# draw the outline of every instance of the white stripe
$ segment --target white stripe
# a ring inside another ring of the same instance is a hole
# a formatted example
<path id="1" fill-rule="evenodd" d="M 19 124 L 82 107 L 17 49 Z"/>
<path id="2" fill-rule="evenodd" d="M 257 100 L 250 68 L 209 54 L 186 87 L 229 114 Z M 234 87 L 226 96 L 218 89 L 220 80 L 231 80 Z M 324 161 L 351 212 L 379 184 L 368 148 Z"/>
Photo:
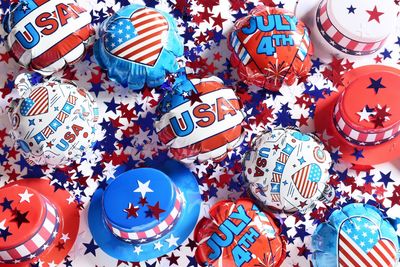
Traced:
<path id="1" fill-rule="evenodd" d="M 341 130 L 343 130 L 345 126 L 345 123 L 343 119 L 341 117 L 339 121 L 338 120 L 338 125 Z"/>
<path id="2" fill-rule="evenodd" d="M 192 84 L 195 85 L 199 84 L 201 82 L 215 82 L 223 84 L 223 81 L 219 78 L 215 76 L 213 76 L 209 77 L 200 79 L 197 78 L 191 79 Z"/>
<path id="3" fill-rule="evenodd" d="M 158 227 L 160 231 L 161 232 L 165 230 L 166 228 L 167 230 L 168 224 L 165 222 L 167 221 L 164 221 L 158 225 Z"/>
<path id="4" fill-rule="evenodd" d="M 14 249 L 22 256 L 20 257 L 24 257 L 31 254 L 31 252 L 23 245 L 21 245 L 16 248 Z"/>
<path id="5" fill-rule="evenodd" d="M 178 214 L 178 210 L 175 208 L 171 211 L 170 215 L 174 218 L 176 218 Z"/>
<path id="6" fill-rule="evenodd" d="M 352 128 L 349 134 L 349 136 L 353 139 L 358 140 L 359 136 L 360 133 L 357 131 L 353 129 Z"/>
<path id="7" fill-rule="evenodd" d="M 334 34 L 336 34 L 337 30 L 332 26 L 325 32 L 329 35 L 327 36 L 333 37 Z"/>
<path id="8" fill-rule="evenodd" d="M 126 55 L 130 54 L 130 53 L 140 49 L 141 48 L 149 44 L 158 40 L 161 40 L 160 36 L 156 36 L 149 39 L 134 46 L 119 54 L 119 56 L 124 57 Z"/>
<path id="9" fill-rule="evenodd" d="M 384 137 L 384 139 L 389 138 L 391 135 L 392 137 L 393 131 L 393 129 L 389 129 L 389 130 L 385 132 Z"/>
<path id="10" fill-rule="evenodd" d="M 133 232 L 132 233 L 128 233 L 128 238 L 132 240 L 137 240 L 138 238 L 138 237 L 137 233 Z"/>
<path id="11" fill-rule="evenodd" d="M 339 41 L 339 45 L 341 45 L 343 47 L 347 47 L 347 46 L 350 42 L 351 40 L 345 37 L 343 38 Z"/>
<path id="12" fill-rule="evenodd" d="M 36 234 L 32 239 L 33 243 L 39 248 L 45 244 L 46 240 L 41 237 L 40 234 Z"/>
<path id="13" fill-rule="evenodd" d="M 0 257 L 4 260 L 11 260 L 14 259 L 10 256 L 12 255 L 9 255 L 7 251 L 0 251 Z"/>
<path id="14" fill-rule="evenodd" d="M 144 232 L 147 237 L 152 237 L 156 235 L 156 234 L 153 229 L 149 229 L 151 230 L 148 230 Z"/>
<path id="15" fill-rule="evenodd" d="M 368 134 L 366 140 L 368 142 L 374 142 L 376 139 L 377 134 Z"/>
<path id="16" fill-rule="evenodd" d="M 249 54 L 247 52 L 245 59 L 244 57 L 243 64 L 245 65 L 249 62 L 250 58 Z"/>
<path id="17" fill-rule="evenodd" d="M 114 53 L 121 49 L 122 49 L 127 46 L 131 44 L 132 42 L 136 42 L 136 41 L 144 38 L 152 34 L 160 31 L 160 28 L 156 28 L 148 31 L 147 32 L 140 35 L 140 39 L 136 38 L 129 42 L 126 42 L 119 46 L 118 46 L 112 50 L 111 51 L 112 54 L 116 54 Z"/>
<path id="18" fill-rule="evenodd" d="M 51 213 L 54 217 L 56 217 L 56 213 L 54 208 L 53 207 L 53 206 L 48 203 L 46 203 L 47 209 L 47 211 Z"/>
<path id="19" fill-rule="evenodd" d="M 48 230 L 49 234 L 50 232 L 51 234 L 54 229 L 54 225 L 55 226 L 52 222 L 49 221 L 51 220 L 46 219 L 43 225 L 43 228 L 47 230 Z"/>
<path id="20" fill-rule="evenodd" d="M 136 32 L 139 34 L 139 37 L 144 33 L 148 30 L 147 29 L 156 25 L 158 25 L 160 26 L 156 28 L 160 30 L 164 30 L 168 29 L 168 26 L 165 21 L 154 21 L 156 22 L 151 21 L 151 22 L 145 24 L 138 27 L 135 27 Z"/>
<path id="21" fill-rule="evenodd" d="M 155 51 L 157 51 L 157 50 L 162 48 L 162 44 L 160 43 L 156 45 L 145 50 L 130 57 L 129 59 L 134 60 L 135 60 L 143 56 L 145 56 Z"/>

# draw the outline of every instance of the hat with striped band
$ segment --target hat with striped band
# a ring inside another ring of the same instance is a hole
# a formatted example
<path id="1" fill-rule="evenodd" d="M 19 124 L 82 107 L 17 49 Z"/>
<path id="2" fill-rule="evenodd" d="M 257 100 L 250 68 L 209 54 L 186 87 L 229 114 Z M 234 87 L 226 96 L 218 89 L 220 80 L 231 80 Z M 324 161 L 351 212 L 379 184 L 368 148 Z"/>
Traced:
<path id="1" fill-rule="evenodd" d="M 322 0 L 316 10 L 316 32 L 318 39 L 324 39 L 323 44 L 324 47 L 330 47 L 329 51 L 334 55 L 339 54 L 343 57 L 347 55 L 354 56 L 370 55 L 379 50 L 383 45 L 391 33 L 396 20 L 397 10 L 393 1 L 388 0 L 382 1 L 370 1 L 354 0 L 350 1 L 338 0 Z"/>
<path id="2" fill-rule="evenodd" d="M 79 212 L 75 205 L 69 204 L 67 200 L 70 196 L 67 191 L 58 190 L 56 193 L 48 180 L 42 179 L 26 179 L 9 184 L 0 189 L 0 266 L 26 266 L 40 262 L 46 266 L 46 264 L 58 264 L 62 262 L 74 243 L 78 232 L 79 224 Z"/>
<path id="3" fill-rule="evenodd" d="M 175 161 L 167 160 L 160 170 L 153 168 L 140 168 L 124 172 L 111 181 L 104 191 L 100 188 L 95 192 L 89 210 L 89 226 L 96 242 L 107 254 L 115 258 L 126 261 L 142 261 L 161 256 L 173 250 L 188 237 L 195 225 L 199 214 L 200 196 L 196 180 L 189 170 Z"/>
<path id="4" fill-rule="evenodd" d="M 316 128 L 324 142 L 331 151 L 339 150 L 339 153 L 343 159 L 352 163 L 360 165 L 370 165 L 392 160 L 400 156 L 399 146 L 396 141 L 400 132 L 400 108 L 396 102 L 400 97 L 400 93 L 396 87 L 400 80 L 400 71 L 395 68 L 387 66 L 366 66 L 354 69 L 344 75 L 344 86 L 338 88 L 338 92 L 333 92 L 331 96 L 318 102 L 315 119 Z"/>

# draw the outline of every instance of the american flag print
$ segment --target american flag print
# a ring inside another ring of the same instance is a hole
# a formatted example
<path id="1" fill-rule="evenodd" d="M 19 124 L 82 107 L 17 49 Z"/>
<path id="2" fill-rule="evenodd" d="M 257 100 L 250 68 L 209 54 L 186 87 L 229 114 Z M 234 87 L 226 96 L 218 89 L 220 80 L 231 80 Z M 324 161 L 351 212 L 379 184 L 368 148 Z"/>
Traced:
<path id="1" fill-rule="evenodd" d="M 338 256 L 339 266 L 346 267 L 368 267 L 391 266 L 395 266 L 396 253 L 396 249 L 394 244 L 390 240 L 380 237 L 379 227 L 365 217 L 358 216 L 349 219 L 342 224 L 339 235 L 339 243 L 338 241 L 339 258 Z"/>
<path id="2" fill-rule="evenodd" d="M 142 8 L 133 13 L 130 19 L 122 18 L 116 20 L 109 25 L 109 30 L 105 36 L 105 47 L 111 54 L 129 61 L 131 61 L 149 66 L 154 66 L 156 63 L 163 48 L 163 44 L 162 40 L 164 34 L 169 28 L 168 22 L 161 13 L 149 8 Z"/>
<path id="3" fill-rule="evenodd" d="M 49 106 L 49 102 L 48 104 L 49 99 L 48 92 L 46 88 L 47 87 L 40 87 L 33 90 L 30 95 L 29 98 L 24 99 L 22 103 L 20 109 L 22 117 L 23 116 L 32 116 L 44 114 L 48 112 Z"/>
<path id="4" fill-rule="evenodd" d="M 318 182 L 320 181 L 322 174 L 321 168 L 316 164 L 312 163 L 302 168 L 298 171 L 292 175 L 292 179 L 296 187 L 301 195 L 305 198 L 309 198 L 313 196 L 316 192 L 318 187 Z"/>

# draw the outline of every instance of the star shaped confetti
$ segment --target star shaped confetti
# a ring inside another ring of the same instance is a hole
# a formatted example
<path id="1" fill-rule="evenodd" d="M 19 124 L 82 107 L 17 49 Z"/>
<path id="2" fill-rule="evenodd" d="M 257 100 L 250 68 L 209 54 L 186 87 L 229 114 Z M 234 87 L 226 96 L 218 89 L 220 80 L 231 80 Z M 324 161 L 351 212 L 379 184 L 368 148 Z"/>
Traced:
<path id="1" fill-rule="evenodd" d="M 124 209 L 124 212 L 128 213 L 127 214 L 127 218 L 129 219 L 131 217 L 137 218 L 138 217 L 138 213 L 137 213 L 139 209 L 139 207 L 137 206 L 133 206 L 130 202 L 128 208 Z"/>

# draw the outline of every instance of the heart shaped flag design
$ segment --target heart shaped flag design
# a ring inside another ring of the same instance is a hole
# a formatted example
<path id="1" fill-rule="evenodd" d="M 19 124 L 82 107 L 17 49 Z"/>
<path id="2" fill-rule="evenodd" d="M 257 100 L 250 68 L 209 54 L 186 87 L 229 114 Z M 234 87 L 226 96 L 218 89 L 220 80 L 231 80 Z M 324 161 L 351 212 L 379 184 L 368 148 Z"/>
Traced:
<path id="1" fill-rule="evenodd" d="M 322 173 L 321 169 L 317 164 L 313 163 L 303 167 L 292 175 L 292 179 L 296 187 L 301 195 L 305 198 L 311 198 L 317 191 L 318 187 L 318 183 L 322 177 Z"/>
<path id="2" fill-rule="evenodd" d="M 108 51 L 115 56 L 132 62 L 143 64 L 149 66 L 154 66 L 156 63 L 163 49 L 162 38 L 165 32 L 168 30 L 169 26 L 168 22 L 161 13 L 149 8 L 142 8 L 135 11 L 130 18 L 121 18 L 114 21 L 108 26 L 107 32 L 105 35 L 104 43 L 107 50 Z"/>
<path id="3" fill-rule="evenodd" d="M 49 108 L 49 98 L 47 89 L 44 87 L 40 87 L 35 89 L 34 89 L 29 96 L 29 97 L 23 100 L 20 107 L 21 115 L 24 116 L 32 116 L 44 114 L 48 112 Z"/>
<path id="4" fill-rule="evenodd" d="M 367 267 L 380 266 L 394 266 L 396 258 L 396 248 L 392 241 L 384 238 L 381 238 L 379 228 L 371 221 L 365 217 L 357 216 L 346 220 L 342 225 L 339 233 L 338 256 L 339 266 L 363 266 Z"/>

